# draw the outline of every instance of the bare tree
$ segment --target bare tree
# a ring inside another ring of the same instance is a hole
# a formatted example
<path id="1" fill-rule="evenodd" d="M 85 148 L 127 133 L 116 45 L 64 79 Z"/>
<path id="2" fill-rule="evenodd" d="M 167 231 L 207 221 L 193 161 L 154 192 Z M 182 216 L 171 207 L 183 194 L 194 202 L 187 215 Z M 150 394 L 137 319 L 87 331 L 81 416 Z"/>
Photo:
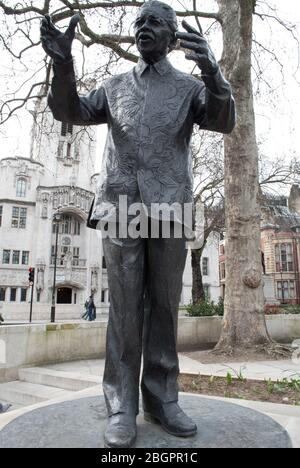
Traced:
<path id="1" fill-rule="evenodd" d="M 218 232 L 224 228 L 224 205 L 223 201 L 224 183 L 223 137 L 218 134 L 202 132 L 200 134 L 195 132 L 192 145 L 193 165 L 193 171 L 195 179 L 194 196 L 194 207 L 198 206 L 199 201 L 203 206 L 204 223 L 203 242 L 201 248 L 192 250 L 191 252 L 192 274 L 192 298 L 193 304 L 197 304 L 201 300 L 205 299 L 205 294 L 201 266 L 201 259 L 209 238 L 213 232 Z"/>
<path id="2" fill-rule="evenodd" d="M 58 26 L 63 24 L 77 12 L 80 16 L 80 25 L 75 37 L 82 46 L 82 52 L 96 44 L 103 46 L 101 53 L 101 66 L 89 71 L 89 75 L 95 76 L 99 79 L 110 74 L 121 59 L 135 63 L 139 60 L 134 45 L 134 38 L 130 33 L 130 28 L 133 18 L 134 11 L 142 5 L 144 1 L 123 0 L 110 2 L 110 1 L 56 0 L 38 0 L 31 2 L 24 0 L 14 2 L 14 7 L 7 1 L 0 1 L 0 11 L 2 11 L 2 30 L 0 34 L 0 41 L 4 50 L 8 51 L 12 59 L 22 66 L 22 71 L 28 75 L 28 87 L 25 82 L 9 96 L 0 101 L 0 124 L 4 124 L 23 107 L 27 106 L 28 102 L 33 101 L 38 97 L 41 88 L 47 93 L 50 82 L 49 78 L 51 66 L 47 57 L 42 58 L 32 71 L 28 70 L 27 60 L 31 53 L 41 57 L 41 45 L 39 39 L 32 40 L 32 37 L 39 37 L 37 28 L 42 17 L 47 14 L 51 14 L 53 22 Z M 216 13 L 201 12 L 191 7 L 191 11 L 177 11 L 178 17 L 200 17 L 216 19 Z M 81 70 L 81 78 L 86 78 L 86 70 Z M 109 33 L 100 33 L 99 31 L 109 29 Z M 103 60 L 103 54 L 107 55 L 107 60 Z M 196 2 L 192 3 L 196 6 Z"/>
<path id="3" fill-rule="evenodd" d="M 194 167 L 193 168 L 195 179 L 194 201 L 195 207 L 199 201 L 203 205 L 204 219 L 204 223 L 203 244 L 200 249 L 196 249 L 192 251 L 192 278 L 193 282 L 192 291 L 192 298 L 193 304 L 205 299 L 205 295 L 201 267 L 201 259 L 209 238 L 213 233 L 220 234 L 225 230 L 225 211 L 224 188 L 224 152 L 223 137 L 217 134 L 204 132 L 198 133 L 194 134 L 192 149 Z M 270 159 L 259 153 L 259 175 L 260 199 L 264 199 L 266 193 L 281 194 L 287 192 L 294 183 L 299 183 L 300 177 L 300 160 L 295 155 L 291 160 L 283 158 Z"/>
<path id="4" fill-rule="evenodd" d="M 227 243 L 225 313 L 221 337 L 216 349 L 217 352 L 231 354 L 241 349 L 254 348 L 272 352 L 281 348 L 273 343 L 268 333 L 265 320 L 260 243 L 260 222 L 258 149 L 256 137 L 255 120 L 251 72 L 251 62 L 253 30 L 253 15 L 256 2 L 240 0 L 218 0 L 222 22 L 224 45 L 222 64 L 225 73 L 232 85 L 237 104 L 238 121 L 234 132 L 230 135 L 225 137 L 225 198 Z"/>

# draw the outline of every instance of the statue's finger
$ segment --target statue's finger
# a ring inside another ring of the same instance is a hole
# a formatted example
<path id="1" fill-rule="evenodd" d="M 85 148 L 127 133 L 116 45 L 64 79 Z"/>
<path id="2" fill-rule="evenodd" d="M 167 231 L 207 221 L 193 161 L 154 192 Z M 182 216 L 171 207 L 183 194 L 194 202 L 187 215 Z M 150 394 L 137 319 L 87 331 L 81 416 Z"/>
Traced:
<path id="1" fill-rule="evenodd" d="M 181 48 L 188 49 L 194 51 L 198 53 L 207 53 L 207 49 L 206 47 L 194 42 L 182 41 L 180 41 L 180 44 Z"/>
<path id="2" fill-rule="evenodd" d="M 49 24 L 46 18 L 43 18 L 41 22 L 41 27 L 43 27 L 45 29 L 49 29 Z"/>
<path id="3" fill-rule="evenodd" d="M 78 13 L 71 18 L 70 23 L 66 31 L 65 35 L 72 39 L 74 39 L 75 35 L 75 31 L 78 24 L 80 20 L 80 16 Z"/>
<path id="4" fill-rule="evenodd" d="M 206 42 L 206 40 L 205 38 L 200 36 L 193 33 L 191 33 L 177 32 L 176 35 L 177 38 L 183 40 L 199 43 L 203 42 L 202 43 Z"/>
<path id="5" fill-rule="evenodd" d="M 186 55 L 185 53 L 185 58 L 188 60 L 199 61 L 199 58 L 197 54 L 195 53 L 187 53 Z"/>
<path id="6" fill-rule="evenodd" d="M 186 31 L 190 33 L 195 34 L 201 37 L 203 36 L 203 31 L 201 25 L 200 26 L 200 31 L 198 31 L 188 23 L 184 20 L 182 21 L 182 25 Z"/>
<path id="7" fill-rule="evenodd" d="M 44 22 L 45 26 L 46 24 L 48 28 L 55 31 L 56 29 L 55 25 L 54 25 L 50 16 L 50 15 L 46 14 L 48 15 L 45 15 L 44 20 L 41 22 Z"/>

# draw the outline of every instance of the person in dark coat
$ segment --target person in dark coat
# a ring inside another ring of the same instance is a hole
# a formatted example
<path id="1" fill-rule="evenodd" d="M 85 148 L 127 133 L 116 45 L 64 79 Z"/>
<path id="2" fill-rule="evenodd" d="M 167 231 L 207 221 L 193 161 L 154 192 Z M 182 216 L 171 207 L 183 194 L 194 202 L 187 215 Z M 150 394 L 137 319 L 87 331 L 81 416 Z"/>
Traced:
<path id="1" fill-rule="evenodd" d="M 8 411 L 11 406 L 10 404 L 6 404 L 0 403 L 0 414 L 2 414 Z"/>
<path id="2" fill-rule="evenodd" d="M 84 320 L 88 319 L 88 321 L 95 321 L 96 319 L 96 305 L 95 307 L 93 296 L 91 295 L 85 304 L 86 311 L 82 318 L 86 319 Z"/>

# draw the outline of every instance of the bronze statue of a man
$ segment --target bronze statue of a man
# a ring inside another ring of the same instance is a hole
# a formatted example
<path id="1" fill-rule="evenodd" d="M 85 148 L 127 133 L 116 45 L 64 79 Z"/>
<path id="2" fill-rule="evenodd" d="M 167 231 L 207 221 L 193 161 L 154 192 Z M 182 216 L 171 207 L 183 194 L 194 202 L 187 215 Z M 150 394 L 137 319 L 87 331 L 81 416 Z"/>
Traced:
<path id="1" fill-rule="evenodd" d="M 120 196 L 126 196 L 128 205 L 141 202 L 151 212 L 152 204 L 191 204 L 193 200 L 192 160 L 190 150 L 190 142 L 194 123 L 203 129 L 229 134 L 235 125 L 235 108 L 230 86 L 223 77 L 214 55 L 202 34 L 183 22 L 186 33 L 179 33 L 175 11 L 170 6 L 158 1 L 148 1 L 140 8 L 134 25 L 136 44 L 141 56 L 137 66 L 128 72 L 112 77 L 85 97 L 78 97 L 71 53 L 71 47 L 79 17 L 74 15 L 65 34 L 55 28 L 48 15 L 42 22 L 41 37 L 44 49 L 53 59 L 54 76 L 49 97 L 49 104 L 55 119 L 77 125 L 108 124 L 108 134 L 100 181 L 88 225 L 94 228 L 99 221 L 110 222 L 119 210 Z M 179 437 L 193 436 L 197 431 L 196 424 L 179 408 L 177 381 L 179 370 L 176 346 L 178 311 L 182 287 L 182 279 L 187 255 L 185 238 L 173 235 L 176 220 L 172 220 L 170 237 L 126 238 L 119 234 L 103 239 L 111 299 L 107 338 L 106 364 L 103 385 L 109 419 L 105 435 L 105 447 L 131 447 L 137 436 L 136 417 L 139 411 L 139 383 L 142 353 L 143 357 L 143 372 L 141 386 L 145 418 L 158 421 L 167 432 Z M 201 81 L 174 68 L 166 57 L 179 38 L 187 53 L 185 58 L 195 61 L 203 73 Z M 147 291 L 147 307 L 145 307 L 145 291 Z M 161 224 L 165 221 L 160 217 Z"/>

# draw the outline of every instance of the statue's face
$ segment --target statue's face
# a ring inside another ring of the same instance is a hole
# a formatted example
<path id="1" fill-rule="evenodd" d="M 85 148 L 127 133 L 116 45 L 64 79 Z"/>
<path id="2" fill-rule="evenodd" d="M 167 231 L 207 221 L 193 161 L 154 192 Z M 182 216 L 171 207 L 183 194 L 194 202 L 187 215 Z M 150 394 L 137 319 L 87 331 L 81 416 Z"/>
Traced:
<path id="1" fill-rule="evenodd" d="M 165 18 L 154 9 L 150 7 L 141 9 L 134 24 L 135 36 L 136 44 L 139 51 L 143 58 L 147 60 L 158 60 L 168 54 L 170 45 L 174 39 L 174 33 L 172 33 L 171 29 Z"/>

